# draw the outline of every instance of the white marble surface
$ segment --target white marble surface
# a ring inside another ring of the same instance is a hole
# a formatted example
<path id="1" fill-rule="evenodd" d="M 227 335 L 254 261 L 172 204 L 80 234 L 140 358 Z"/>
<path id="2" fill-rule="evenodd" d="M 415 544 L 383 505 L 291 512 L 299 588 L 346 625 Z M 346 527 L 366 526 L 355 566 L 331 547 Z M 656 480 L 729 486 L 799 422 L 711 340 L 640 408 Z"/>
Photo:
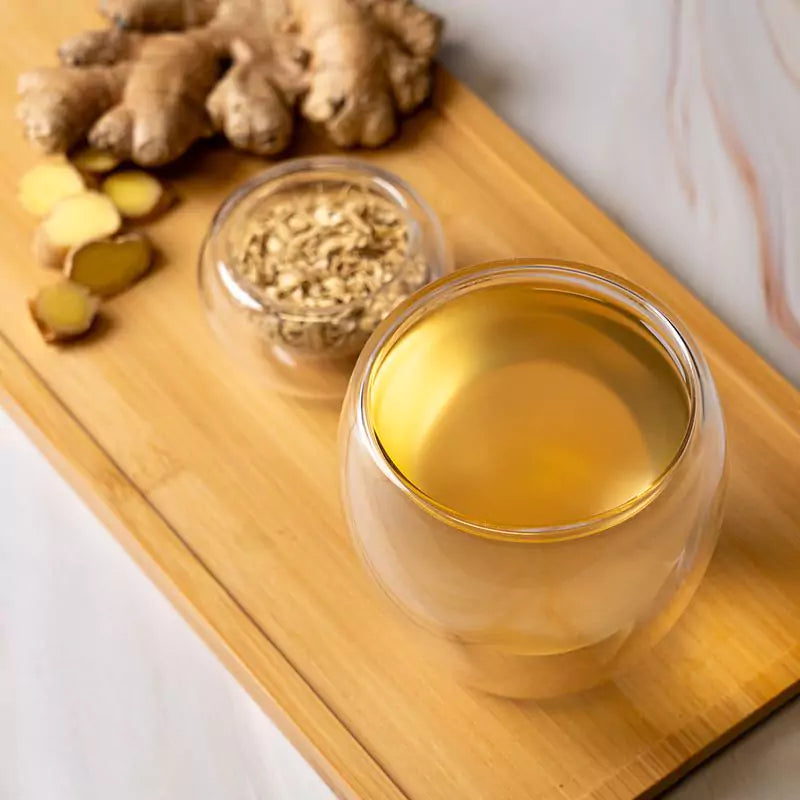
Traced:
<path id="1" fill-rule="evenodd" d="M 219 662 L 9 418 L 0 411 L 0 499 L 4 520 L 0 535 L 0 800 L 328 800 L 333 795 Z"/>
<path id="2" fill-rule="evenodd" d="M 800 189 L 800 4 L 795 0 L 687 0 L 644 2 L 640 0 L 498 0 L 461 4 L 454 14 L 452 2 L 428 0 L 428 5 L 449 18 L 445 60 L 449 67 L 744 337 L 796 384 L 800 384 L 800 229 L 797 218 Z"/>
<path id="3" fill-rule="evenodd" d="M 644 3 L 639 0 L 498 0 L 457 4 L 428 0 L 450 20 L 446 63 L 792 380 L 800 385 L 800 224 L 794 216 L 800 188 L 800 4 L 795 0 L 680 0 Z M 0 413 L 0 502 L 5 518 L 0 533 L 0 800 L 158 800 L 314 800 L 333 796 L 12 423 Z M 670 794 L 674 800 L 796 800 L 800 793 L 800 705 L 795 703 L 689 777 Z"/>

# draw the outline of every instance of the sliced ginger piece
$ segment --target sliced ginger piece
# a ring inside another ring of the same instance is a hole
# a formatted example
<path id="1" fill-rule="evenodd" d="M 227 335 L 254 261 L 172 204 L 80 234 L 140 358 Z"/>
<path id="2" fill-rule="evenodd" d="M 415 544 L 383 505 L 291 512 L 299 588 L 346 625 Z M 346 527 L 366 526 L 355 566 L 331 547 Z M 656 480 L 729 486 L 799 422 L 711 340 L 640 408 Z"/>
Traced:
<path id="1" fill-rule="evenodd" d="M 121 159 L 110 152 L 89 146 L 80 149 L 70 156 L 71 163 L 80 171 L 94 175 L 104 174 L 112 171 L 121 163 Z"/>
<path id="2" fill-rule="evenodd" d="M 59 201 L 40 225 L 34 238 L 34 250 L 38 261 L 46 266 L 61 267 L 69 250 L 91 240 L 105 238 L 116 234 L 120 229 L 122 222 L 119 212 L 113 202 L 105 195 L 99 192 L 85 191 Z"/>
<path id="3" fill-rule="evenodd" d="M 96 295 L 106 297 L 123 291 L 135 282 L 149 270 L 152 262 L 153 249 L 149 239 L 142 232 L 133 232 L 106 239 L 90 241 L 73 248 L 68 254 L 65 265 L 65 275 L 72 281 L 84 287 Z"/>
<path id="4" fill-rule="evenodd" d="M 63 281 L 41 289 L 35 298 L 29 301 L 30 312 L 45 341 L 51 343 L 75 339 L 87 333 L 93 325 L 100 303 L 86 288 L 69 281 Z"/>
<path id="5" fill-rule="evenodd" d="M 59 201 L 67 197 L 83 192 L 86 188 L 84 180 L 79 170 L 69 163 L 51 161 L 38 164 L 24 174 L 19 183 L 19 200 L 24 209 L 34 215 L 41 217 L 46 216 Z"/>
<path id="6" fill-rule="evenodd" d="M 110 197 L 121 214 L 126 218 L 139 221 L 151 219 L 164 211 L 172 202 L 174 198 L 171 192 L 167 191 L 158 179 L 146 172 L 139 170 L 122 170 L 107 177 L 103 182 L 101 188 L 104 193 Z"/>

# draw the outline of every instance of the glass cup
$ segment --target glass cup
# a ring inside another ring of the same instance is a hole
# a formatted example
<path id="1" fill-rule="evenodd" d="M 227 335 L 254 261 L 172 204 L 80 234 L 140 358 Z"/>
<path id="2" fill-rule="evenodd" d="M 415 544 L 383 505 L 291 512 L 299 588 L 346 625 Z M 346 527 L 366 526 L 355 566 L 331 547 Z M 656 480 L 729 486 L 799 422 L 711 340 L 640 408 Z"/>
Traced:
<path id="1" fill-rule="evenodd" d="M 429 635 L 426 640 L 462 681 L 489 692 L 512 697 L 544 697 L 580 690 L 612 677 L 660 639 L 683 612 L 707 567 L 720 527 L 725 481 L 725 435 L 720 403 L 707 364 L 687 330 L 650 295 L 616 276 L 570 262 L 513 260 L 460 270 L 423 288 L 397 307 L 378 327 L 363 350 L 350 382 L 340 422 L 341 495 L 351 536 L 367 568 L 388 597 Z M 502 401 L 503 414 L 520 414 L 519 439 L 529 450 L 504 454 L 481 479 L 485 483 L 465 492 L 459 475 L 469 482 L 472 461 L 483 464 L 493 446 L 477 405 L 436 458 L 432 480 L 420 478 L 423 455 L 461 400 L 488 372 L 496 389 L 499 371 L 503 374 L 502 397 L 515 396 L 513 411 Z M 576 444 L 576 428 L 562 427 L 571 403 L 581 404 L 580 381 L 606 381 L 619 389 L 576 425 L 603 444 L 606 461 L 580 477 L 580 492 L 568 491 L 578 472 L 573 455 L 561 452 L 541 462 L 537 435 L 557 452 L 561 443 Z M 649 461 L 646 486 L 619 481 L 630 448 L 649 447 L 656 441 L 663 464 Z M 525 403 L 543 384 L 561 393 L 548 413 L 531 401 L 540 417 L 525 417 Z M 643 426 L 642 439 L 627 434 L 617 453 L 613 433 L 627 430 L 632 421 Z M 525 479 L 533 499 L 526 506 Z M 537 369 L 533 384 L 522 377 Z M 502 328 L 517 323 L 510 338 Z M 607 508 L 596 498 L 608 496 Z"/>

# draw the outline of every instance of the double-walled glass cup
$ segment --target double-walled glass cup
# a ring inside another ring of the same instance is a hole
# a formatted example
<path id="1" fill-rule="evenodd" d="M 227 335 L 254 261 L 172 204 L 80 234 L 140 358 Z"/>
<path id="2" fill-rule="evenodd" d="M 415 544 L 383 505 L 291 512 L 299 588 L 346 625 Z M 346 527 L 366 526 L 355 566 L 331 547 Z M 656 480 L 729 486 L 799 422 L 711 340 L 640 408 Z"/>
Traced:
<path id="1" fill-rule="evenodd" d="M 707 364 L 686 329 L 651 296 L 618 277 L 573 263 L 516 260 L 460 270 L 427 286 L 394 310 L 370 337 L 352 376 L 340 423 L 341 492 L 352 539 L 367 567 L 389 598 L 430 635 L 429 642 L 464 682 L 493 693 L 516 697 L 544 697 L 583 689 L 613 676 L 666 633 L 686 607 L 707 566 L 718 535 L 725 481 L 725 433 L 719 401 Z M 485 486 L 463 491 L 472 461 L 482 464 L 493 444 L 485 438 L 491 406 L 470 405 L 469 423 L 447 440 L 449 449 L 435 452 L 447 465 L 431 465 L 437 481 L 428 481 L 418 463 L 461 397 L 491 364 L 493 387 L 503 375 L 502 397 L 514 396 L 511 413 L 519 416 L 520 442 L 537 451 L 536 436 L 549 437 L 547 461 L 532 455 L 530 474 L 503 473 L 529 461 L 511 440 L 507 461 L 483 476 L 491 483 L 484 506 L 475 505 Z M 585 398 L 569 395 L 582 380 L 605 381 L 607 371 L 619 382 L 621 397 L 609 393 L 592 418 L 574 420 L 590 439 L 605 442 L 607 462 L 580 476 L 582 491 L 571 495 L 568 487 L 585 465 L 559 446 L 561 439 L 575 445 L 575 429 L 561 428 L 573 401 L 577 409 Z M 617 480 L 632 451 L 655 443 L 669 445 L 643 486 Z M 525 418 L 526 401 L 542 415 L 536 392 L 547 385 L 564 407 L 552 407 L 553 420 Z M 570 519 L 562 509 L 583 509 L 598 487 L 607 493 L 609 506 Z M 642 426 L 641 438 L 627 435 L 616 450 L 613 435 L 630 423 Z M 527 510 L 525 519 L 506 514 L 505 496 Z M 670 374 L 662 392 L 650 373 L 655 369 Z M 513 383 L 529 369 L 537 369 L 535 382 Z M 525 506 L 525 480 L 536 500 Z M 596 359 L 590 335 L 599 337 Z M 465 308 L 469 325 L 457 322 Z M 494 509 L 482 516 L 474 508 Z"/>

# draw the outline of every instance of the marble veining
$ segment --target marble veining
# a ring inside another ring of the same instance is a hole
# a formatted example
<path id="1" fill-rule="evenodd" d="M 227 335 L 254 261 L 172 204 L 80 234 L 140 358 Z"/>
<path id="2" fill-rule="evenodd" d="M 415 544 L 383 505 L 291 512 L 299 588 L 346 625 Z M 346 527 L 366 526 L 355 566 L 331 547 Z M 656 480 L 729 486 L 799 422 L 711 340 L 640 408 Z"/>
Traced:
<path id="1" fill-rule="evenodd" d="M 800 3 L 795 0 L 673 0 L 661 3 L 615 0 L 587 3 L 576 0 L 506 0 L 502 3 L 471 4 L 468 13 L 453 15 L 444 0 L 432 0 L 430 4 L 452 21 L 445 62 L 509 122 L 793 382 L 800 384 L 800 232 L 793 216 L 800 191 L 800 151 L 796 144 L 800 121 Z"/>
<path id="2" fill-rule="evenodd" d="M 756 3 L 745 3 L 736 15 L 717 3 L 699 6 L 697 14 L 701 38 L 703 84 L 719 130 L 722 142 L 748 196 L 757 233 L 759 266 L 764 300 L 771 318 L 791 341 L 800 348 L 800 300 L 798 274 L 798 238 L 791 219 L 800 179 L 800 162 L 792 152 L 791 131 L 796 135 L 800 101 L 798 77 L 791 69 L 784 36 L 794 20 L 787 16 L 788 28 L 781 28 L 780 19 L 790 11 L 785 5 L 763 1 Z M 769 47 L 749 47 L 754 34 L 759 34 Z M 794 5 L 795 14 L 800 15 L 800 6 Z M 730 58 L 732 53 L 740 54 L 739 58 Z"/>

